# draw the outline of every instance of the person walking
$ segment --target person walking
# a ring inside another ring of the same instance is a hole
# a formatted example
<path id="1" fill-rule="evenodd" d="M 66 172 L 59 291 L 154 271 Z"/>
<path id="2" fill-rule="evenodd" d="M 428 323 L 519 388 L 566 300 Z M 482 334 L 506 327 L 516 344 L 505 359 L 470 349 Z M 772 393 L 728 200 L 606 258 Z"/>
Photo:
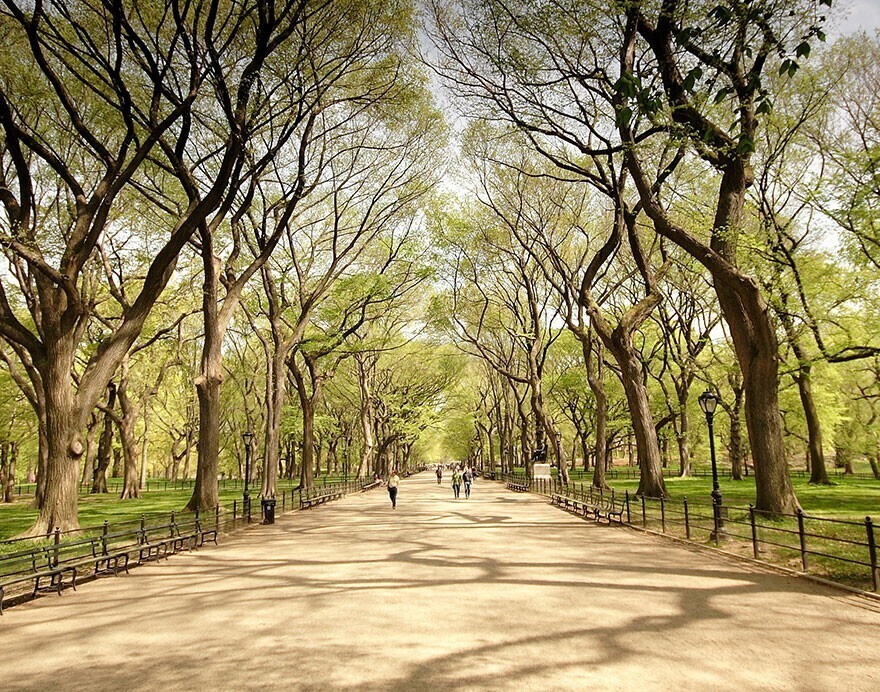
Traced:
<path id="1" fill-rule="evenodd" d="M 400 478 L 396 469 L 394 469 L 388 481 L 388 490 L 393 509 L 396 509 L 396 500 L 397 500 Z"/>
<path id="2" fill-rule="evenodd" d="M 465 494 L 466 499 L 469 499 L 473 477 L 470 469 L 466 468 L 462 478 L 463 479 Z"/>
<path id="3" fill-rule="evenodd" d="M 437 484 L 440 485 L 442 481 L 442 467 L 438 465 L 436 469 L 436 472 Z"/>
<path id="4" fill-rule="evenodd" d="M 460 490 L 462 478 L 462 475 L 459 469 L 456 467 L 453 472 L 452 479 L 452 486 L 455 498 L 458 499 L 460 494 Z"/>

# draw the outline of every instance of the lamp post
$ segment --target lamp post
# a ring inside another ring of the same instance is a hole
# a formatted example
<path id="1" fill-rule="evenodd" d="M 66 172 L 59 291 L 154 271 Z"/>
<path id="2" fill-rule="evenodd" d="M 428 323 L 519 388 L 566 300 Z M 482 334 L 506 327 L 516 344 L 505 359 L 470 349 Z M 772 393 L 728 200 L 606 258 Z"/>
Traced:
<path id="1" fill-rule="evenodd" d="M 711 494 L 713 506 L 714 529 L 709 538 L 717 543 L 721 539 L 726 537 L 722 520 L 722 494 L 719 487 L 714 440 L 713 417 L 720 399 L 708 389 L 698 397 L 700 407 L 706 417 L 709 432 L 710 452 L 713 486 Z"/>
<path id="2" fill-rule="evenodd" d="M 249 482 L 250 468 L 250 459 L 251 445 L 254 434 L 248 430 L 242 433 L 245 449 L 245 466 L 244 479 L 243 502 L 243 511 L 246 515 L 249 522 L 251 517 L 250 508 L 250 499 L 248 486 Z"/>

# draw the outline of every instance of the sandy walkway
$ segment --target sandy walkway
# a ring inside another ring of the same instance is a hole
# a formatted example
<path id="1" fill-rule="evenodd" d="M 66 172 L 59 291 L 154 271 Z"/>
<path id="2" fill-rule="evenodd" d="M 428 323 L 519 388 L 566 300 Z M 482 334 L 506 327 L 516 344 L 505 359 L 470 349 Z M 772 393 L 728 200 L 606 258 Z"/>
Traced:
<path id="1" fill-rule="evenodd" d="M 392 512 L 385 491 L 375 491 L 280 519 L 274 527 L 256 527 L 212 547 L 132 570 L 131 575 L 105 578 L 7 610 L 0 620 L 0 689 L 7 690 L 337 690 L 682 690 L 880 690 L 880 607 L 861 599 L 626 530 L 592 524 L 552 507 L 537 497 L 510 493 L 497 483 L 477 482 L 472 499 L 454 501 L 447 481 L 439 488 L 431 474 L 403 480 L 398 510 Z"/>

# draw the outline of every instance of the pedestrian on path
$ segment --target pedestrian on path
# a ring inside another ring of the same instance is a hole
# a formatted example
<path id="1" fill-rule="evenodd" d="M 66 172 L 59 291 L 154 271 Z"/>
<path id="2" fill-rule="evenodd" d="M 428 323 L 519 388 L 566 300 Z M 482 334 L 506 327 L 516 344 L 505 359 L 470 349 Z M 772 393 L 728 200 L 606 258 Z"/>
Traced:
<path id="1" fill-rule="evenodd" d="M 392 508 L 396 510 L 396 502 L 399 488 L 400 478 L 396 469 L 394 469 L 388 481 L 388 491 L 392 504 Z"/>
<path id="2" fill-rule="evenodd" d="M 470 469 L 466 469 L 463 475 L 463 479 L 466 499 L 468 499 L 470 495 L 471 490 L 471 486 L 473 478 Z"/>
<path id="3" fill-rule="evenodd" d="M 452 479 L 452 486 L 455 498 L 458 499 L 460 494 L 460 490 L 462 479 L 462 475 L 458 467 L 456 467 L 453 472 Z"/>
<path id="4" fill-rule="evenodd" d="M 442 467 L 438 465 L 436 471 L 437 484 L 440 485 L 442 481 Z"/>

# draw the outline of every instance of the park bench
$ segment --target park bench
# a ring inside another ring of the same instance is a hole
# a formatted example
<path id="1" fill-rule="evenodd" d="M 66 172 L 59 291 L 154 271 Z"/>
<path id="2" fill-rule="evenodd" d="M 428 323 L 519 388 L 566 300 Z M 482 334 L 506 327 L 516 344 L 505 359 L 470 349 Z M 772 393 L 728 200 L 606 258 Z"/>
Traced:
<path id="1" fill-rule="evenodd" d="M 597 522 L 604 518 L 610 525 L 613 519 L 622 524 L 622 516 L 626 509 L 626 503 L 613 496 L 602 495 L 579 498 L 560 494 L 552 494 L 551 503 L 587 517 L 591 517 Z"/>
<path id="2" fill-rule="evenodd" d="M 41 591 L 55 590 L 60 594 L 68 577 L 70 586 L 76 589 L 77 580 L 84 568 L 88 568 L 93 576 L 111 572 L 117 575 L 120 568 L 128 570 L 129 554 L 127 550 L 109 550 L 103 539 L 93 537 L 34 547 L 0 556 L 0 614 L 2 614 L 2 602 L 8 586 L 33 582 L 33 597 Z"/>
<path id="3" fill-rule="evenodd" d="M 139 531 L 140 535 L 138 550 L 138 561 L 142 562 L 160 559 L 179 552 L 197 547 L 199 538 L 194 530 L 181 530 L 181 525 L 175 521 L 171 523 L 151 526 L 142 525 Z M 191 528 L 184 525 L 184 529 Z"/>
<path id="4" fill-rule="evenodd" d="M 330 501 L 339 499 L 343 497 L 344 493 L 338 490 L 334 490 L 326 489 L 316 489 L 310 493 L 301 495 L 300 500 L 300 509 L 310 508 Z"/>
<path id="5" fill-rule="evenodd" d="M 610 525 L 615 517 L 618 523 L 623 524 L 622 515 L 625 511 L 626 507 L 624 502 L 618 500 L 613 496 L 601 495 L 598 497 L 593 497 L 583 503 L 585 516 L 590 516 L 598 522 L 604 518 Z"/>
<path id="6" fill-rule="evenodd" d="M 64 570 L 53 566 L 45 546 L 38 546 L 2 555 L 0 559 L 0 614 L 2 614 L 2 607 L 7 587 L 33 582 L 33 592 L 34 597 L 41 589 L 54 588 L 60 594 L 62 587 L 62 575 Z M 41 582 L 47 578 L 50 582 L 50 587 L 41 587 Z"/>
<path id="7" fill-rule="evenodd" d="M 528 483 L 508 482 L 506 485 L 507 489 L 517 492 L 529 492 L 529 487 Z"/>

